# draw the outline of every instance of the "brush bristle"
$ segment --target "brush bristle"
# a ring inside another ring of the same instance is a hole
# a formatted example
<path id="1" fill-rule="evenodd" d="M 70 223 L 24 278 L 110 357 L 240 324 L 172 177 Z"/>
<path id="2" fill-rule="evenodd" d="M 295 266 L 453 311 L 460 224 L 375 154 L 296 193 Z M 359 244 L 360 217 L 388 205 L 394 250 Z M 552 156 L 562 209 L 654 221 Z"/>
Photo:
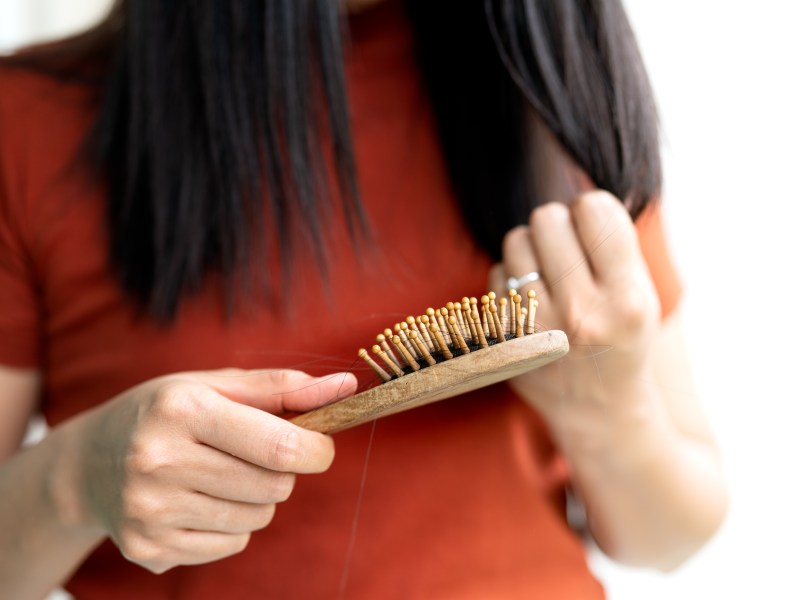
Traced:
<path id="1" fill-rule="evenodd" d="M 375 337 L 378 343 L 372 347 L 373 354 L 385 365 L 386 370 L 363 349 L 358 354 L 386 382 L 442 362 L 504 342 L 513 338 L 535 333 L 535 308 L 538 304 L 532 291 L 527 293 L 528 307 L 521 307 L 522 297 L 514 290 L 509 290 L 508 299 L 500 297 L 499 307 L 495 304 L 496 294 L 490 291 L 480 299 L 464 297 L 461 301 L 448 302 L 438 309 L 430 307 L 422 315 L 408 317 Z"/>

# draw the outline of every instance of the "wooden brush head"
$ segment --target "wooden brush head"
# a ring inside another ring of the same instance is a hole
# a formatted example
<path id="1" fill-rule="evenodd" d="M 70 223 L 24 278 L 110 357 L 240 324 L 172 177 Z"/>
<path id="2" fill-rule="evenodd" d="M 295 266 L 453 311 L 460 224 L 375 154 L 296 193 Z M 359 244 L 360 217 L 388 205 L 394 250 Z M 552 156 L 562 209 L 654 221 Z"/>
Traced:
<path id="1" fill-rule="evenodd" d="M 358 353 L 381 378 L 384 383 L 341 401 L 320 408 L 292 419 L 293 423 L 308 429 L 325 433 L 333 433 L 383 417 L 461 394 L 511 378 L 554 361 L 567 353 L 569 346 L 566 334 L 556 330 L 535 332 L 535 312 L 538 305 L 533 291 L 528 293 L 527 307 L 522 307 L 522 298 L 513 290 L 509 291 L 510 310 L 506 311 L 506 303 L 495 304 L 496 295 L 491 292 L 482 298 L 480 303 L 474 298 L 463 298 L 461 302 L 452 302 L 437 310 L 429 307 L 423 316 L 411 317 L 378 335 L 372 349 L 377 361 L 363 348 Z"/>

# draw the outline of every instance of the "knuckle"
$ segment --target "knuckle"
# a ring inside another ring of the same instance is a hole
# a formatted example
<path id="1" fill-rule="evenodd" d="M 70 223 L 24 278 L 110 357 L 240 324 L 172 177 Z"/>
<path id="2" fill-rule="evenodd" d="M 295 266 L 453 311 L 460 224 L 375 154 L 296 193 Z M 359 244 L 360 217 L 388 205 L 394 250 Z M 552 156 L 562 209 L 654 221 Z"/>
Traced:
<path id="1" fill-rule="evenodd" d="M 657 312 L 657 302 L 652 295 L 632 286 L 619 293 L 616 303 L 619 321 L 621 326 L 628 330 L 636 330 L 640 329 L 656 318 Z"/>
<path id="2" fill-rule="evenodd" d="M 140 475 L 153 475 L 167 468 L 171 463 L 170 455 L 164 443 L 154 439 L 138 437 L 131 441 L 131 445 L 125 461 L 126 471 L 133 474 Z"/>
<path id="3" fill-rule="evenodd" d="M 273 383 L 282 388 L 291 384 L 299 376 L 299 372 L 291 369 L 278 369 L 271 372 Z"/>
<path id="4" fill-rule="evenodd" d="M 612 329 L 610 321 L 606 313 L 596 307 L 591 307 L 575 300 L 568 300 L 561 309 L 561 313 L 564 330 L 582 344 L 607 344 L 612 343 Z"/>
<path id="5" fill-rule="evenodd" d="M 506 233 L 502 241 L 502 250 L 503 256 L 508 256 L 517 252 L 527 244 L 528 244 L 529 228 L 524 225 L 518 225 Z"/>
<path id="6" fill-rule="evenodd" d="M 289 426 L 283 427 L 273 435 L 267 444 L 268 450 L 267 465 L 270 469 L 278 471 L 292 471 L 302 459 L 303 451 L 299 433 Z"/>
<path id="7" fill-rule="evenodd" d="M 284 502 L 289 498 L 294 488 L 296 478 L 294 474 L 290 473 L 279 473 L 274 479 L 271 485 L 271 495 L 275 503 L 276 502 Z"/>
<path id="8" fill-rule="evenodd" d="M 156 575 L 161 575 L 175 566 L 178 566 L 175 564 L 170 564 L 163 562 L 157 562 L 159 563 L 145 564 L 141 566 L 143 566 L 152 573 Z"/>
<path id="9" fill-rule="evenodd" d="M 140 531 L 151 531 L 164 513 L 165 505 L 158 497 L 151 494 L 142 493 L 139 489 L 129 486 L 122 490 L 121 495 L 121 508 L 123 517 L 133 526 Z"/>
<path id="10" fill-rule="evenodd" d="M 266 528 L 270 524 L 274 518 L 276 510 L 276 504 L 266 504 L 263 508 L 257 520 L 254 530 L 258 530 Z"/>
<path id="11" fill-rule="evenodd" d="M 560 202 L 548 202 L 534 209 L 530 215 L 529 222 L 531 229 L 539 228 L 549 223 L 558 223 L 570 220 L 570 215 L 568 207 L 564 204 Z"/>
<path id="12" fill-rule="evenodd" d="M 236 551 L 238 553 L 244 551 L 249 543 L 250 539 L 250 534 L 243 534 L 239 536 L 237 545 L 235 545 Z"/>
<path id="13" fill-rule="evenodd" d="M 278 385 L 285 383 L 288 377 L 287 370 L 283 369 L 277 369 L 269 371 L 269 378 L 273 384 Z"/>
<path id="14" fill-rule="evenodd" d="M 603 219 L 608 222 L 609 226 L 617 227 L 626 222 L 630 222 L 630 217 L 624 203 L 618 198 L 609 192 L 604 190 L 594 190 L 583 194 L 577 198 L 572 206 L 572 208 L 578 220 L 585 222 L 590 222 L 599 219 Z"/>
<path id="15" fill-rule="evenodd" d="M 576 203 L 580 205 L 584 205 L 588 203 L 594 203 L 611 207 L 619 207 L 623 203 L 613 194 L 606 190 L 600 189 L 596 189 L 580 195 L 577 200 Z"/>
<path id="16" fill-rule="evenodd" d="M 579 303 L 573 300 L 566 300 L 561 310 L 562 317 L 566 330 L 575 331 L 581 328 L 585 319 L 586 313 L 584 307 Z"/>
<path id="17" fill-rule="evenodd" d="M 205 396 L 198 392 L 196 385 L 178 381 L 170 381 L 161 386 L 155 393 L 152 405 L 153 412 L 161 418 L 169 420 L 183 420 L 198 414 L 203 414 L 206 408 Z"/>
<path id="18" fill-rule="evenodd" d="M 154 572 L 157 568 L 165 570 L 169 567 L 165 560 L 163 549 L 157 544 L 145 537 L 135 532 L 127 531 L 121 534 L 119 539 L 117 545 L 121 553 L 126 560 L 140 565 Z"/>
<path id="19" fill-rule="evenodd" d="M 230 546 L 228 550 L 225 554 L 229 556 L 240 553 L 245 550 L 249 542 L 251 537 L 249 533 L 241 533 L 243 534 L 232 535 L 230 541 Z"/>

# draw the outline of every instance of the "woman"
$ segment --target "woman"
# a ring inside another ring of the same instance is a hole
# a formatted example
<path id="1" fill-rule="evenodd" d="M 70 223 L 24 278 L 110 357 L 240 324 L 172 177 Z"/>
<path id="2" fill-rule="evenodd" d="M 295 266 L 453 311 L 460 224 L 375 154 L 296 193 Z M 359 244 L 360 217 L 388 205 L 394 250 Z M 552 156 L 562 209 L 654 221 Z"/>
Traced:
<path id="1" fill-rule="evenodd" d="M 2 595 L 37 598 L 62 582 L 79 598 L 356 597 L 599 598 L 604 593 L 586 566 L 581 540 L 566 522 L 564 497 L 570 484 L 585 506 L 591 533 L 604 550 L 621 561 L 671 570 L 709 539 L 724 515 L 726 499 L 715 445 L 696 399 L 669 384 L 690 379 L 679 334 L 676 284 L 653 203 L 660 181 L 655 117 L 649 88 L 621 7 L 616 0 L 483 3 L 347 2 L 346 35 L 336 1 L 150 3 L 120 1 L 107 22 L 85 36 L 7 59 L 0 76 L 0 303 L 0 370 L 2 466 Z M 570 357 L 516 380 L 339 434 L 333 439 L 297 428 L 281 417 L 349 395 L 356 385 L 347 357 L 397 317 L 523 276 L 542 299 L 537 321 L 570 335 Z M 26 423 L 38 406 L 46 414 L 52 432 L 36 447 L 17 452 Z"/>

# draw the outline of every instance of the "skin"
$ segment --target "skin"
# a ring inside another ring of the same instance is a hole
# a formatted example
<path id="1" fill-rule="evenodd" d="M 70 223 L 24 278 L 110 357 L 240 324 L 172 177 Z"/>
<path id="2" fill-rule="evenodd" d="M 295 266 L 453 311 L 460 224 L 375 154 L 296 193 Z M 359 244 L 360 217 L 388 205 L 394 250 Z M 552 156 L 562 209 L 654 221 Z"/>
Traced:
<path id="1" fill-rule="evenodd" d="M 587 174 L 578 167 L 532 110 L 529 132 L 537 150 L 536 176 L 544 197 L 550 200 L 530 213 L 528 224 L 511 230 L 504 239 L 502 261 L 491 270 L 489 288 L 504 290 L 507 278 L 537 270 L 543 278 L 518 290 L 524 296 L 533 288 L 540 302 L 535 318 L 539 327 L 566 331 L 572 349 L 566 359 L 510 382 L 516 392 L 542 414 L 572 469 L 572 485 L 585 506 L 591 534 L 605 553 L 619 562 L 669 571 L 678 567 L 715 533 L 727 512 L 728 498 L 719 451 L 695 390 L 682 330 L 679 305 L 665 320 L 660 317 L 661 308 L 625 202 L 597 189 Z"/>
<path id="2" fill-rule="evenodd" d="M 250 371 L 233 370 L 179 374 L 148 381 L 53 429 L 41 443 L 9 457 L 20 441 L 30 411 L 35 408 L 40 376 L 34 372 L 0 367 L 0 422 L 4 424 L 5 463 L 0 468 L 0 495 L 5 501 L 0 516 L 0 556 L 0 590 L 2 597 L 41 598 L 62 582 L 103 539 L 110 537 L 127 559 L 159 574 L 175 566 L 211 562 L 242 551 L 252 532 L 268 526 L 277 504 L 289 498 L 297 474 L 320 473 L 329 467 L 335 454 L 332 438 L 300 428 L 279 417 L 286 411 L 303 412 L 354 393 L 356 380 L 350 373 L 317 378 L 292 370 Z"/>
<path id="3" fill-rule="evenodd" d="M 242 551 L 252 532 L 268 526 L 277 504 L 289 498 L 296 475 L 323 472 L 335 457 L 332 439 L 298 428 L 280 417 L 285 411 L 302 412 L 353 393 L 356 379 L 345 373 L 319 379 L 294 371 L 224 371 L 179 374 L 148 381 L 53 429 L 40 444 L 18 452 L 29 418 L 36 412 L 41 384 L 40 372 L 0 367 L 0 495 L 7 509 L 0 512 L 0 596 L 39 599 L 65 580 L 100 542 L 109 536 L 128 559 L 158 574 L 178 565 L 211 562 Z M 531 213 L 528 225 L 513 229 L 505 238 L 502 262 L 493 269 L 489 288 L 503 290 L 507 277 L 537 270 L 544 278 L 532 286 L 541 300 L 536 319 L 543 327 L 567 331 L 573 349 L 566 359 L 512 381 L 515 391 L 542 414 L 572 467 L 574 486 L 585 505 L 593 535 L 609 555 L 624 562 L 669 570 L 679 565 L 712 535 L 725 515 L 727 497 L 716 446 L 692 387 L 677 312 L 662 322 L 654 288 L 637 243 L 636 231 L 621 201 L 604 192 L 590 191 L 585 177 L 550 180 L 548 197 L 563 201 L 546 204 Z M 578 172 L 540 129 L 531 132 L 552 149 L 545 175 Z M 347 0 L 348 12 L 367 10 L 383 0 Z"/>
<path id="4" fill-rule="evenodd" d="M 16 453 L 39 396 L 40 373 L 0 367 L 0 443 L 5 461 L 0 468 L 0 493 L 7 509 L 0 512 L 0 578 L 2 595 L 21 599 L 42 597 L 64 580 L 102 540 L 109 536 L 128 559 L 158 574 L 178 565 L 210 562 L 242 551 L 252 532 L 269 525 L 277 503 L 288 499 L 296 475 L 325 471 L 334 457 L 331 438 L 300 429 L 279 417 L 284 411 L 305 411 L 354 392 L 355 378 L 344 374 L 319 379 L 294 371 L 225 371 L 179 374 L 148 381 L 57 427 L 38 445 Z M 604 192 L 581 193 L 572 204 L 549 203 L 532 212 L 529 225 L 513 229 L 505 238 L 503 263 L 493 268 L 494 289 L 501 289 L 507 275 L 539 270 L 544 279 L 533 284 L 541 301 L 536 320 L 543 326 L 567 331 L 574 351 L 565 359 L 512 381 L 515 390 L 543 415 L 572 467 L 574 484 L 585 504 L 593 534 L 602 548 L 619 561 L 669 570 L 679 565 L 711 536 L 725 514 L 727 498 L 715 443 L 692 390 L 677 314 L 661 322 L 658 301 L 638 246 L 635 228 L 621 202 Z"/>
<path id="5" fill-rule="evenodd" d="M 571 205 L 553 201 L 531 212 L 529 224 L 510 231 L 504 239 L 504 261 L 492 270 L 493 289 L 504 289 L 507 276 L 539 271 L 543 279 L 518 290 L 524 295 L 533 287 L 540 301 L 535 320 L 545 329 L 563 329 L 568 335 L 572 349 L 567 359 L 512 380 L 513 389 L 543 415 L 572 468 L 575 488 L 585 503 L 592 534 L 606 553 L 622 562 L 671 570 L 683 562 L 714 534 L 726 512 L 727 498 L 717 447 L 694 392 L 677 314 L 661 322 L 659 301 L 638 243 L 635 227 L 621 201 L 604 191 L 581 192 Z"/>

